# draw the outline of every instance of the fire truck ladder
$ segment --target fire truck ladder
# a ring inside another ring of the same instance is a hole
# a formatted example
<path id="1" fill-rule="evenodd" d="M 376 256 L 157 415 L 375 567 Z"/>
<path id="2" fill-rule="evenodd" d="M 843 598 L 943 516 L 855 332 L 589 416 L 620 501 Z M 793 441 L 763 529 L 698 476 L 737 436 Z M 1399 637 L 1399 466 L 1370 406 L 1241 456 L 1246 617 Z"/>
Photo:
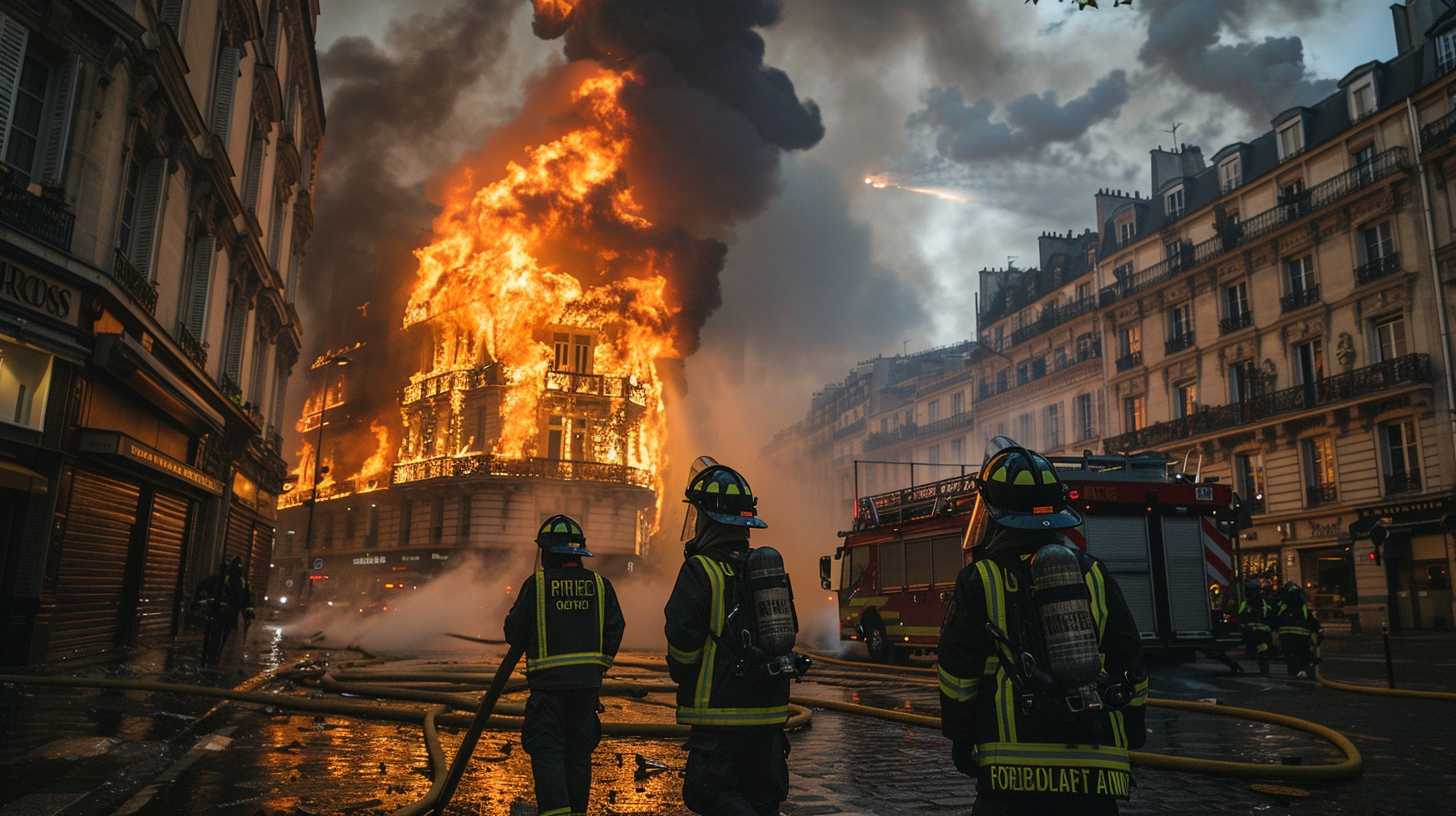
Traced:
<path id="1" fill-rule="evenodd" d="M 975 479 L 977 467 L 968 465 L 926 465 L 930 467 L 960 467 L 963 471 L 956 476 L 922 484 L 857 498 L 854 525 L 855 530 L 867 529 L 891 522 L 898 524 L 952 512 L 956 501 L 974 496 L 977 489 Z M 890 463 L 855 461 L 856 469 L 861 464 L 884 464 L 911 465 L 920 463 Z"/>

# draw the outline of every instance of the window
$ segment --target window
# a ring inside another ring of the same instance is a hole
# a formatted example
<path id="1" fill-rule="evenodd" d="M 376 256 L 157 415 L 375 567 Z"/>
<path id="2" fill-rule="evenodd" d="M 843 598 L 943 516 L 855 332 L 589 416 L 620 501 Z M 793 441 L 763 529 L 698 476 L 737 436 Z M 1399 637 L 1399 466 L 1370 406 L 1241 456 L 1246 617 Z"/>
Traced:
<path id="1" fill-rule="evenodd" d="M 927 451 L 927 460 L 929 464 L 936 465 L 940 464 L 940 449 L 939 445 L 931 445 Z"/>
<path id="2" fill-rule="evenodd" d="M 250 130 L 250 138 L 245 159 L 242 193 L 243 207 L 257 218 L 257 206 L 266 149 L 266 135 L 255 125 Z"/>
<path id="3" fill-rule="evenodd" d="M 241 49 L 227 45 L 228 32 L 223 28 L 218 29 L 217 59 L 214 69 L 209 121 L 209 128 L 222 142 L 225 147 L 229 144 L 230 129 L 233 118 L 236 84 L 242 54 Z"/>
<path id="4" fill-rule="evenodd" d="M 353 511 L 353 506 L 345 507 L 344 520 L 344 546 L 347 548 L 351 547 L 355 538 L 357 531 L 356 515 Z"/>
<path id="5" fill-rule="evenodd" d="M 1317 339 L 1297 344 L 1293 347 L 1295 370 L 1298 384 L 1309 386 L 1316 384 L 1323 376 L 1322 343 Z"/>
<path id="6" fill-rule="evenodd" d="M 1193 333 L 1193 320 L 1190 302 L 1184 302 L 1170 308 L 1167 313 L 1169 337 L 1169 341 L 1182 347 L 1186 347 L 1186 341 Z"/>
<path id="7" fill-rule="evenodd" d="M 365 549 L 373 549 L 377 547 L 378 543 L 379 517 L 379 509 L 377 504 L 371 504 L 368 511 L 366 525 L 366 531 L 363 545 Z"/>
<path id="8" fill-rule="evenodd" d="M 1360 229 L 1360 239 L 1357 246 L 1361 263 L 1369 263 L 1389 257 L 1393 254 L 1393 244 L 1391 228 L 1387 220 Z"/>
<path id="9" fill-rule="evenodd" d="M 558 415 L 549 417 L 548 421 L 547 444 L 547 458 L 553 460 L 559 460 L 563 458 L 564 438 L 564 418 Z"/>
<path id="10" fill-rule="evenodd" d="M 1078 362 L 1082 362 L 1092 358 L 1098 353 L 1096 347 L 1096 342 L 1092 333 L 1085 333 L 1076 337 L 1076 356 Z"/>
<path id="11" fill-rule="evenodd" d="M 964 414 L 964 393 L 959 391 L 951 395 L 951 415 L 958 417 Z"/>
<path id="12" fill-rule="evenodd" d="M 159 14 L 161 22 L 168 24 L 180 42 L 182 27 L 182 22 L 185 0 L 161 0 Z"/>
<path id="13" fill-rule="evenodd" d="M 1376 106 L 1375 88 L 1373 75 L 1368 75 L 1352 85 L 1349 92 L 1349 112 L 1352 121 L 1361 119 L 1375 112 Z"/>
<path id="14" fill-rule="evenodd" d="M 1175 417 L 1181 419 L 1188 418 L 1197 412 L 1197 388 L 1196 381 L 1188 381 L 1174 385 L 1173 398 Z"/>
<path id="15" fill-rule="evenodd" d="M 128 158 L 125 180 L 118 215 L 116 248 L 137 270 L 156 280 L 152 274 L 152 252 L 158 227 L 162 193 L 166 174 L 166 160 L 161 158 L 144 159 L 135 148 Z"/>
<path id="16" fill-rule="evenodd" d="M 1029 361 L 1023 361 L 1017 364 L 1017 385 L 1026 385 L 1030 380 L 1030 370 Z"/>
<path id="17" fill-rule="evenodd" d="M 1382 424 L 1379 429 L 1382 463 L 1385 470 L 1386 493 L 1397 493 L 1420 489 L 1419 463 L 1416 439 L 1413 424 L 1408 420 Z"/>
<path id="18" fill-rule="evenodd" d="M 1236 489 L 1246 505 L 1251 507 L 1252 512 L 1262 512 L 1264 508 L 1264 494 L 1265 486 L 1263 469 L 1262 454 L 1258 451 L 1238 454 L 1235 458 L 1235 467 Z"/>
<path id="19" fill-rule="evenodd" d="M 900 541 L 879 543 L 878 550 L 879 587 L 881 591 L 900 589 L 904 583 L 905 571 L 903 558 L 904 552 L 904 543 Z"/>
<path id="20" fill-rule="evenodd" d="M 932 554 L 931 541 L 926 539 L 905 542 L 906 584 L 910 586 L 928 586 L 932 580 Z"/>
<path id="21" fill-rule="evenodd" d="M 1248 285 L 1246 281 L 1240 281 L 1224 288 L 1224 304 L 1226 316 L 1223 328 L 1227 331 L 1233 331 L 1247 326 L 1250 322 L 1250 311 L 1248 297 Z"/>
<path id="22" fill-rule="evenodd" d="M 223 369 L 224 379 L 230 379 L 233 386 L 240 386 L 243 354 L 249 308 L 247 302 L 243 300 L 240 293 L 234 292 L 227 302 L 224 317 L 223 356 Z"/>
<path id="23" fill-rule="evenodd" d="M 401 547 L 405 547 L 409 545 L 412 522 L 413 500 L 406 498 L 401 503 L 399 527 L 397 537 L 397 545 Z"/>
<path id="24" fill-rule="evenodd" d="M 38 171 L 37 161 L 43 132 L 44 112 L 50 78 L 50 66 L 28 53 L 24 58 L 19 81 L 13 92 L 13 100 L 2 100 L 11 106 L 11 119 L 4 158 L 7 163 L 19 171 L 27 180 Z M 23 53 L 25 38 L 22 31 L 21 48 Z M 11 31 L 7 30 L 3 33 L 8 37 Z"/>
<path id="25" fill-rule="evenodd" d="M 1045 356 L 1039 356 L 1031 359 L 1032 379 L 1040 379 L 1046 375 L 1047 366 Z"/>
<path id="26" fill-rule="evenodd" d="M 1143 396 L 1124 398 L 1124 432 L 1138 431 L 1146 425 L 1145 401 Z"/>
<path id="27" fill-rule="evenodd" d="M 1140 324 L 1125 325 L 1119 329 L 1119 347 L 1121 356 L 1128 356 L 1141 353 L 1141 328 Z"/>
<path id="28" fill-rule="evenodd" d="M 1009 389 L 1009 374 L 1010 370 L 1007 368 L 1003 368 L 996 373 L 996 391 L 999 395 Z"/>
<path id="29" fill-rule="evenodd" d="M 281 268 L 282 240 L 286 226 L 287 202 L 287 191 L 280 185 L 272 203 L 272 208 L 269 219 L 270 240 L 269 251 L 269 259 L 276 269 Z"/>
<path id="30" fill-rule="evenodd" d="M 573 371 L 579 374 L 589 374 L 593 373 L 592 356 L 592 338 L 587 335 L 572 335 L 573 355 Z"/>
<path id="31" fill-rule="evenodd" d="M 1165 242 L 1165 257 L 1174 268 L 1181 266 L 1183 245 L 1181 241 L 1177 240 Z"/>
<path id="32" fill-rule="evenodd" d="M 1114 269 L 1114 277 L 1117 282 L 1122 282 L 1132 277 L 1133 273 L 1133 262 L 1129 261 Z"/>
<path id="33" fill-rule="evenodd" d="M 1018 431 L 1015 439 L 1022 445 L 1028 447 L 1035 447 L 1034 432 L 1034 415 L 1030 412 L 1021 414 L 1018 418 Z"/>
<path id="34" fill-rule="evenodd" d="M 888 417 L 881 417 L 879 421 L 879 433 L 882 435 L 887 435 L 889 431 L 888 424 Z"/>
<path id="35" fill-rule="evenodd" d="M 1291 295 L 1302 295 L 1313 290 L 1315 279 L 1312 256 L 1307 255 L 1286 260 L 1286 266 L 1288 281 L 1288 290 Z"/>
<path id="36" fill-rule="evenodd" d="M 38 431 L 43 429 L 52 368 L 52 356 L 27 347 L 0 340 L 0 423 L 7 423 Z"/>
<path id="37" fill-rule="evenodd" d="M 1090 299 L 1092 295 L 1092 283 L 1082 283 L 1077 285 L 1076 292 L 1076 299 L 1078 303 L 1084 303 Z"/>
<path id="38" fill-rule="evenodd" d="M 570 364 L 570 339 L 567 333 L 555 332 L 553 336 L 554 357 L 553 362 L 553 369 L 559 371 L 568 371 Z"/>
<path id="39" fill-rule="evenodd" d="M 1095 430 L 1093 413 L 1092 394 L 1087 393 L 1078 395 L 1073 399 L 1075 430 L 1075 441 L 1079 442 L 1095 437 Z"/>
<path id="40" fill-rule="evenodd" d="M 1068 357 L 1066 347 L 1059 347 L 1054 350 L 1053 358 L 1054 360 L 1054 369 L 1059 371 L 1067 367 L 1068 363 Z"/>
<path id="41" fill-rule="evenodd" d="M 1403 315 L 1397 315 L 1380 319 L 1374 322 L 1375 348 L 1377 362 L 1388 362 L 1396 360 L 1407 354 L 1407 342 Z"/>
<path id="42" fill-rule="evenodd" d="M 1302 456 L 1307 487 L 1307 506 L 1316 506 L 1336 501 L 1336 479 L 1333 444 L 1330 436 L 1301 439 Z"/>
<path id="43" fill-rule="evenodd" d="M 444 495 L 436 495 L 433 500 L 431 507 L 430 526 L 430 533 L 429 540 L 432 545 L 439 545 L 443 539 L 443 524 L 445 500 Z"/>
<path id="44" fill-rule="evenodd" d="M 1222 192 L 1228 192 L 1240 186 L 1242 182 L 1242 164 L 1240 156 L 1235 155 L 1219 164 L 1219 171 L 1220 187 Z"/>
<path id="45" fill-rule="evenodd" d="M 937 586 L 953 586 L 964 564 L 964 557 L 959 536 L 944 536 L 931 540 L 930 545 L 932 555 L 933 581 Z"/>
<path id="46" fill-rule="evenodd" d="M 1135 220 L 1128 220 L 1118 224 L 1119 245 L 1124 245 L 1133 241 L 1136 233 L 1136 227 Z"/>
<path id="47" fill-rule="evenodd" d="M 133 229 L 137 206 L 141 174 L 141 165 L 134 153 L 127 162 L 125 184 L 123 188 L 118 223 L 118 249 L 129 250 L 133 237 Z"/>
<path id="48" fill-rule="evenodd" d="M 1185 190 L 1181 185 L 1169 191 L 1165 196 L 1165 213 L 1171 218 L 1177 218 L 1184 214 L 1185 210 Z"/>
<path id="49" fill-rule="evenodd" d="M 958 438 L 952 440 L 950 450 L 951 464 L 961 464 L 965 461 L 964 452 L 964 443 L 962 439 Z"/>
<path id="50" fill-rule="evenodd" d="M 1281 162 L 1301 152 L 1304 148 L 1304 140 L 1301 118 L 1297 117 L 1278 128 L 1277 133 L 1279 157 Z"/>
<path id="51" fill-rule="evenodd" d="M 1258 372 L 1252 360 L 1244 360 L 1230 366 L 1228 370 L 1229 392 L 1230 402 L 1237 403 L 1249 399 L 1255 396 L 1258 389 Z"/>
<path id="52" fill-rule="evenodd" d="M 1351 153 L 1351 166 L 1354 171 L 1359 184 L 1368 184 L 1374 181 L 1374 169 L 1375 147 L 1373 142 Z"/>
<path id="53" fill-rule="evenodd" d="M 927 417 L 929 423 L 933 423 L 939 420 L 940 408 L 940 404 L 939 400 L 931 400 L 927 405 Z"/>
<path id="54" fill-rule="evenodd" d="M 1441 35 L 1436 39 L 1437 49 L 1437 65 L 1439 73 L 1444 73 L 1456 66 L 1456 30 Z"/>
<path id="55" fill-rule="evenodd" d="M 1044 422 L 1045 430 L 1044 447 L 1049 450 L 1054 450 L 1061 447 L 1061 426 L 1060 403 L 1052 403 L 1044 409 L 1045 418 Z"/>

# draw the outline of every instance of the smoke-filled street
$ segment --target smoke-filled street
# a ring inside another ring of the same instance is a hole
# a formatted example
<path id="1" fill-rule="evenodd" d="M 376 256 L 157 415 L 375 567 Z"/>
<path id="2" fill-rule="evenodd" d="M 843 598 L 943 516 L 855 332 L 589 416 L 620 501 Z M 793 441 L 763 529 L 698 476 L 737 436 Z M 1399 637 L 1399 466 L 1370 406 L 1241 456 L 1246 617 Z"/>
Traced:
<path id="1" fill-rule="evenodd" d="M 905 816 L 1323 813 L 1344 816 L 1436 811 L 1456 799 L 1456 594 L 1456 2 L 1437 0 L 469 0 L 0 0 L 0 816 L 617 816 Z"/>

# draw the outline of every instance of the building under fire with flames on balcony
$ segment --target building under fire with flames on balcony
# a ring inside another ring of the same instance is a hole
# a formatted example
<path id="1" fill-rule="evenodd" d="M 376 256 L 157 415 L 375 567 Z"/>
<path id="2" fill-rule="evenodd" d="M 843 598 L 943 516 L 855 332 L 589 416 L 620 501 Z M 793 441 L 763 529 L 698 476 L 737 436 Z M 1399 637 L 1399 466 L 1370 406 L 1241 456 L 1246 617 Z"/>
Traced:
<path id="1" fill-rule="evenodd" d="M 398 418 L 369 416 L 355 407 L 364 389 L 378 386 L 364 381 L 363 373 L 375 367 L 358 363 L 376 351 L 359 346 L 320 356 L 311 368 L 313 390 L 296 427 L 304 444 L 297 471 L 298 486 L 279 499 L 281 540 L 273 585 L 305 587 L 312 602 L 352 603 L 362 609 L 388 602 L 392 594 L 415 588 L 471 554 L 489 558 L 534 557 L 533 540 L 542 518 L 561 512 L 579 519 L 587 532 L 597 568 L 616 574 L 630 573 L 644 554 L 656 522 L 658 484 L 635 453 L 653 394 L 633 377 L 597 369 L 599 329 L 556 324 L 536 338 L 552 355 L 539 378 L 527 383 L 489 356 L 478 336 L 445 314 L 411 325 L 399 345 L 419 351 L 406 365 L 416 371 L 398 392 Z M 505 455 L 499 446 L 517 389 L 532 390 L 530 456 Z M 335 479 L 333 463 L 362 437 L 370 438 L 376 452 L 353 473 Z M 509 592 L 519 570 L 499 572 L 502 592 Z M 312 488 L 315 467 L 321 471 L 317 491 Z M 321 463 L 313 461 L 314 449 L 323 451 Z M 349 366 L 335 364 L 347 355 Z"/>
<path id="2" fill-rule="evenodd" d="M 1097 230 L 1041 236 L 1038 269 L 986 269 L 979 274 L 978 341 L 967 362 L 974 388 L 972 436 L 979 441 L 1001 433 L 1051 453 L 1162 451 L 1177 470 L 1232 484 L 1249 515 L 1237 547 L 1243 575 L 1301 583 L 1326 621 L 1413 628 L 1450 626 L 1456 617 L 1451 591 L 1456 513 L 1450 290 L 1456 283 L 1456 201 L 1450 179 L 1456 172 L 1456 11 L 1426 0 L 1393 5 L 1398 55 L 1351 69 L 1328 98 L 1276 115 L 1268 132 L 1205 157 L 1195 145 L 1151 151 L 1151 194 L 1106 190 L 1096 193 Z M 872 457 L 868 439 L 857 453 L 836 447 L 836 459 L 824 459 L 813 442 L 800 448 L 811 463 L 848 473 L 840 458 L 910 460 L 921 454 L 909 447 L 880 447 Z M 1390 534 L 1378 549 L 1369 534 L 1377 524 Z M 870 428 L 877 421 L 866 396 L 862 399 Z"/>
<path id="3" fill-rule="evenodd" d="M 314 0 L 3 0 L 0 4 L 0 620 L 3 664 L 68 659 L 170 636 L 183 624 L 192 588 L 227 555 L 241 557 L 257 583 L 266 577 L 273 538 L 273 505 L 286 473 L 277 426 L 289 373 L 301 348 L 301 329 L 294 305 L 312 220 L 311 201 L 324 122 L 314 37 Z"/>

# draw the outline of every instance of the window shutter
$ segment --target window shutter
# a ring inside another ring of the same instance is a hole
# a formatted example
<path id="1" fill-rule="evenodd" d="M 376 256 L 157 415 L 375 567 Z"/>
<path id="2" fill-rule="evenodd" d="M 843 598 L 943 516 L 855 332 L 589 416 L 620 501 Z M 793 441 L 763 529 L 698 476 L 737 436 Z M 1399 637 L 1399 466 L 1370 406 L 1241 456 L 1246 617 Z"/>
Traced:
<path id="1" fill-rule="evenodd" d="M 28 31 L 12 19 L 0 12 L 0 160 L 5 156 L 19 82 L 28 40 Z"/>
<path id="2" fill-rule="evenodd" d="M 275 269 L 281 271 L 282 267 L 280 256 L 282 249 L 282 239 L 287 222 L 287 208 L 285 199 L 281 194 L 274 199 L 274 204 L 270 220 L 270 251 L 269 258 Z"/>
<path id="3" fill-rule="evenodd" d="M 45 185 L 59 186 L 63 184 L 68 142 L 72 127 L 76 96 L 81 70 L 80 58 L 73 54 L 59 70 L 52 82 L 43 145 L 41 179 Z"/>
<path id="4" fill-rule="evenodd" d="M 184 0 L 162 0 L 160 12 L 161 21 L 171 27 L 178 40 L 182 40 L 181 31 L 181 23 L 184 5 Z"/>
<path id="5" fill-rule="evenodd" d="M 270 414 L 270 423 L 276 426 L 282 423 L 288 376 L 285 369 L 280 366 L 275 371 L 275 380 L 272 398 L 272 408 Z"/>
<path id="6" fill-rule="evenodd" d="M 286 285 L 286 303 L 293 304 L 296 302 L 302 266 L 300 256 L 296 253 L 292 253 L 290 259 L 290 269 L 288 279 Z"/>
<path id="7" fill-rule="evenodd" d="M 237 300 L 230 304 L 230 310 L 226 328 L 225 348 L 224 361 L 226 374 L 236 383 L 240 380 L 240 376 L 243 347 L 243 336 L 246 324 L 247 308 L 244 302 Z"/>
<path id="8" fill-rule="evenodd" d="M 213 107 L 210 122 L 211 129 L 227 146 L 234 105 L 235 90 L 240 60 L 240 49 L 224 46 L 219 55 L 216 76 L 214 82 Z"/>
<path id="9" fill-rule="evenodd" d="M 256 207 L 260 184 L 261 168 L 263 156 L 263 140 L 254 134 L 250 140 L 245 166 L 243 195 L 245 208 L 253 212 L 256 216 Z"/>
<path id="10" fill-rule="evenodd" d="M 280 17 L 275 3 L 269 12 L 268 27 L 265 36 L 266 52 L 269 60 L 276 65 L 278 58 L 278 53 L 277 49 L 280 23 Z"/>
<path id="11" fill-rule="evenodd" d="M 199 343 L 203 342 L 206 322 L 207 302 L 210 288 L 214 242 L 212 237 L 204 233 L 196 237 L 191 267 L 188 280 L 186 310 L 183 319 L 186 327 Z"/>
<path id="12" fill-rule="evenodd" d="M 153 250 L 158 224 L 164 181 L 166 177 L 166 159 L 156 157 L 145 166 L 140 183 L 132 242 L 129 252 L 130 259 L 137 269 L 150 276 L 151 272 Z"/>

